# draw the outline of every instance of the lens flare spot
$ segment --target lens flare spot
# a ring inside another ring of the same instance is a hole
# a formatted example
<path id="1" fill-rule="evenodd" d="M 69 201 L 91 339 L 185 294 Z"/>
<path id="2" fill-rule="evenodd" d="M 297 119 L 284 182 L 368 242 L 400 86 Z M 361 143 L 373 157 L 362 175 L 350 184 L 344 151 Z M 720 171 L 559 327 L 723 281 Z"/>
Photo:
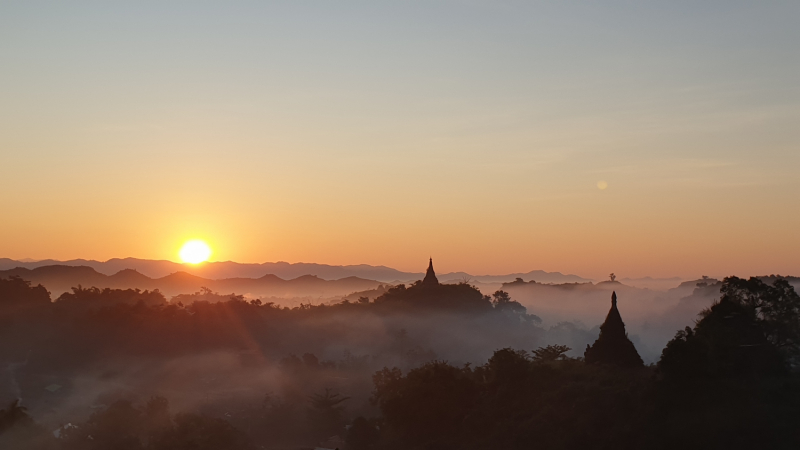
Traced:
<path id="1" fill-rule="evenodd" d="M 180 259 L 185 263 L 197 264 L 208 260 L 212 252 L 210 247 L 202 240 L 192 240 L 185 243 L 182 247 L 179 253 Z"/>

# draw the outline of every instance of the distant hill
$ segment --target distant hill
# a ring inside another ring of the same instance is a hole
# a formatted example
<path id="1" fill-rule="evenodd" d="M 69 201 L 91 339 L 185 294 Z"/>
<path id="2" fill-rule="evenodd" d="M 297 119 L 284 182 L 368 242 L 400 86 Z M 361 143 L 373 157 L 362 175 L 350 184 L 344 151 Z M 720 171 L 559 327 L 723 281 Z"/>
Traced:
<path id="1" fill-rule="evenodd" d="M 354 276 L 362 278 L 384 280 L 404 280 L 420 277 L 424 274 L 410 274 L 383 266 L 356 265 L 338 266 L 310 263 L 293 263 L 281 262 L 254 264 L 231 262 L 212 262 L 195 265 L 177 263 L 164 260 L 150 260 L 133 258 L 113 259 L 104 262 L 80 259 L 64 261 L 46 260 L 31 262 L 18 261 L 6 258 L 0 258 L 0 271 L 20 267 L 30 269 L 46 266 L 60 265 L 67 266 L 82 266 L 89 267 L 102 274 L 112 275 L 126 269 L 131 269 L 152 278 L 160 278 L 176 272 L 183 272 L 209 279 L 238 278 L 257 278 L 267 274 L 273 274 L 284 279 L 291 279 L 306 275 L 314 275 L 327 280 L 334 280 Z"/>
<path id="2" fill-rule="evenodd" d="M 233 293 L 259 297 L 318 297 L 327 298 L 347 295 L 354 292 L 375 289 L 380 286 L 381 282 L 355 277 L 347 277 L 335 280 L 326 280 L 310 274 L 287 280 L 274 275 L 265 275 L 259 278 L 227 278 L 215 280 L 201 277 L 184 272 L 177 272 L 158 278 L 152 278 L 132 269 L 125 269 L 111 275 L 100 273 L 91 267 L 83 266 L 52 265 L 33 268 L 17 268 L 6 270 L 0 270 L 0 278 L 15 276 L 45 286 L 54 298 L 76 286 L 120 289 L 135 288 L 146 290 L 158 289 L 169 298 L 175 295 L 194 293 L 205 287 L 223 294 Z"/>
<path id="3" fill-rule="evenodd" d="M 351 277 L 380 281 L 386 283 L 415 281 L 423 278 L 424 272 L 404 272 L 385 266 L 373 266 L 364 264 L 339 266 L 311 263 L 270 262 L 258 264 L 239 263 L 230 261 L 205 263 L 197 265 L 182 264 L 164 260 L 149 260 L 133 258 L 111 259 L 105 262 L 81 259 L 65 261 L 48 260 L 34 261 L 19 261 L 0 257 L 0 270 L 8 270 L 18 268 L 34 269 L 46 266 L 82 266 L 92 268 L 98 273 L 110 276 L 128 269 L 151 278 L 161 278 L 177 272 L 183 272 L 203 278 L 217 280 L 228 278 L 258 278 L 268 274 L 272 274 L 285 280 L 295 279 L 305 275 L 313 275 L 324 280 L 338 280 Z M 591 280 L 574 275 L 565 275 L 558 272 L 535 271 L 502 275 L 480 275 L 476 276 L 463 272 L 458 272 L 439 274 L 439 279 L 444 282 L 454 282 L 468 279 L 472 281 L 490 284 L 508 282 L 512 281 L 516 278 L 522 278 L 526 281 L 534 280 L 538 282 L 553 283 L 587 282 Z M 426 265 L 424 260 L 420 266 Z"/>

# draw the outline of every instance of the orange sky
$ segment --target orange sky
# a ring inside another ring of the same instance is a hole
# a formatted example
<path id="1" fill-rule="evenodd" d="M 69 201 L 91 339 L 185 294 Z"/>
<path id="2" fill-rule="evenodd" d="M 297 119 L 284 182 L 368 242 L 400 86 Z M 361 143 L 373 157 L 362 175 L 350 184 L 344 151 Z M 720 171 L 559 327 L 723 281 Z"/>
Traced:
<path id="1" fill-rule="evenodd" d="M 213 259 L 252 262 L 277 261 L 388 265 L 402 270 L 423 271 L 427 256 L 434 256 L 438 270 L 493 274 L 543 269 L 600 278 L 613 271 L 621 277 L 780 274 L 800 274 L 800 180 L 800 89 L 800 56 L 790 43 L 800 41 L 800 30 L 789 21 L 800 10 L 791 4 L 754 10 L 724 3 L 686 13 L 666 5 L 577 7 L 434 2 L 427 5 L 332 9 L 329 4 L 299 5 L 198 6 L 189 11 L 159 4 L 39 9 L 23 3 L 0 5 L 0 55 L 7 70 L 0 71 L 0 258 L 100 259 L 128 256 L 176 260 L 180 244 L 191 238 L 205 239 L 214 249 Z"/>

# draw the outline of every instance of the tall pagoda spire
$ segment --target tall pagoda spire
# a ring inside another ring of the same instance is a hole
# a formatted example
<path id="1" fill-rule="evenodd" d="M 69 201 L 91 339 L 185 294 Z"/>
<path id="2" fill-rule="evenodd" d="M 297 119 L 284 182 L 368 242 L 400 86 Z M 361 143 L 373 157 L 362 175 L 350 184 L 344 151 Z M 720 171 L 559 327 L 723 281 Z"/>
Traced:
<path id="1" fill-rule="evenodd" d="M 432 263 L 432 256 L 429 262 L 429 266 L 427 270 L 426 274 L 422 282 L 423 285 L 438 285 L 439 283 L 434 271 Z"/>
<path id="2" fill-rule="evenodd" d="M 633 344 L 628 337 L 620 314 L 617 305 L 617 297 L 614 290 L 611 299 L 611 307 L 604 322 L 600 327 L 600 336 L 592 346 L 587 346 L 584 356 L 587 363 L 600 364 L 610 364 L 627 367 L 635 367 L 642 366 L 643 362 Z"/>

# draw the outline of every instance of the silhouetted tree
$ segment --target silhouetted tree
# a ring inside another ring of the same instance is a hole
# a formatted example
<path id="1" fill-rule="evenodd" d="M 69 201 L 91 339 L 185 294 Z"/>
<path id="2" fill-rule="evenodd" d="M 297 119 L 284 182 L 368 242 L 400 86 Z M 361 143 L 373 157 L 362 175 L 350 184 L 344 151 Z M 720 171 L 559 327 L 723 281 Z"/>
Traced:
<path id="1" fill-rule="evenodd" d="M 511 299 L 510 295 L 506 292 L 498 289 L 492 296 L 492 304 L 496 310 L 512 312 L 513 313 L 525 314 L 527 310 L 523 305 Z"/>
<path id="2" fill-rule="evenodd" d="M 158 290 L 148 291 L 149 290 L 142 291 L 138 289 L 112 289 L 108 288 L 100 289 L 96 287 L 84 288 L 80 285 L 72 288 L 72 292 L 63 293 L 56 301 L 56 305 L 62 310 L 78 310 L 108 308 L 119 304 L 134 305 L 141 303 L 146 306 L 165 306 L 167 303 L 165 298 Z"/>
<path id="3" fill-rule="evenodd" d="M 460 368 L 454 367 L 444 362 L 431 362 L 412 370 L 404 377 L 398 369 L 384 369 L 376 373 L 374 377 L 375 390 L 372 398 L 373 402 L 379 406 L 388 426 L 388 439 L 399 448 L 450 448 L 459 438 L 458 434 L 466 417 L 478 398 L 478 392 L 469 367 Z"/>
<path id="4" fill-rule="evenodd" d="M 286 443 L 295 442 L 308 434 L 300 409 L 298 404 L 277 396 L 267 394 L 264 399 L 262 408 L 260 412 L 258 425 L 253 431 L 256 436 L 262 441 L 270 441 L 274 443 Z"/>
<path id="5" fill-rule="evenodd" d="M 794 288 L 786 279 L 778 278 L 770 285 L 755 277 L 746 280 L 735 277 L 724 278 L 720 291 L 722 299 L 736 303 L 750 311 L 769 342 L 782 351 L 787 360 L 796 364 L 800 355 L 800 298 Z"/>
<path id="6" fill-rule="evenodd" d="M 556 360 L 546 364 L 534 362 L 525 351 L 506 348 L 495 352 L 487 363 L 473 370 L 468 367 L 455 367 L 443 362 L 434 362 L 410 371 L 405 377 L 398 369 L 383 369 L 374 375 L 375 389 L 373 399 L 383 413 L 382 442 L 392 449 L 474 449 L 497 448 L 506 449 L 551 448 L 577 449 L 592 448 L 636 448 L 637 430 L 646 418 L 643 400 L 650 374 L 639 371 L 629 371 L 611 367 L 588 365 L 572 359 Z"/>
<path id="7" fill-rule="evenodd" d="M 486 381 L 496 384 L 513 384 L 527 376 L 530 366 L 531 359 L 528 353 L 523 350 L 516 350 L 509 348 L 506 348 L 495 351 L 482 370 Z"/>
<path id="8" fill-rule="evenodd" d="M 50 294 L 42 285 L 32 286 L 30 282 L 23 279 L 17 276 L 12 276 L 7 279 L 0 278 L 0 313 L 11 314 L 34 307 L 38 307 L 49 306 L 51 302 Z"/>
<path id="9" fill-rule="evenodd" d="M 797 296 L 788 284 L 779 279 L 771 286 L 757 279 L 744 280 L 729 276 L 722 282 L 721 299 L 702 313 L 694 328 L 688 327 L 677 333 L 664 349 L 657 366 L 660 379 L 654 388 L 653 415 L 647 434 L 664 448 L 674 448 L 690 441 L 692 448 L 797 448 L 800 442 L 796 424 L 800 413 L 800 378 L 788 374 L 786 361 L 792 356 Z"/>
<path id="10" fill-rule="evenodd" d="M 391 288 L 374 300 L 377 306 L 388 305 L 404 305 L 420 309 L 429 309 L 429 308 L 478 312 L 489 310 L 492 306 L 491 301 L 476 288 L 467 284 L 442 284 L 431 282 L 427 284 L 418 282 L 408 287 L 402 284 Z"/>
<path id="11" fill-rule="evenodd" d="M 132 406 L 129 401 L 120 400 L 112 404 L 105 410 L 93 413 L 85 424 L 73 428 L 65 429 L 62 433 L 62 443 L 66 449 L 97 450 L 117 449 L 122 450 L 138 450 L 143 448 L 140 438 L 143 432 L 142 412 Z"/>
<path id="12" fill-rule="evenodd" d="M 249 450 L 253 448 L 246 436 L 237 430 L 228 421 L 195 414 L 178 414 L 171 419 L 167 400 L 161 397 L 153 397 L 147 403 L 142 411 L 133 406 L 130 402 L 121 400 L 114 403 L 104 410 L 96 412 L 84 423 L 69 427 L 62 428 L 60 442 L 63 450 L 126 450 L 130 449 L 167 450 Z"/>
<path id="13" fill-rule="evenodd" d="M 317 436 L 324 438 L 339 434 L 343 431 L 345 422 L 342 415 L 345 406 L 340 405 L 351 397 L 343 397 L 338 393 L 333 393 L 330 388 L 325 388 L 324 394 L 314 394 L 309 397 L 310 402 L 310 406 L 308 410 L 308 419 L 311 426 Z"/>
<path id="14" fill-rule="evenodd" d="M 715 378 L 744 375 L 751 376 L 764 376 L 781 374 L 784 370 L 784 361 L 775 345 L 768 340 L 763 329 L 760 325 L 753 310 L 728 297 L 723 297 L 720 301 L 702 314 L 702 318 L 693 330 L 689 327 L 677 333 L 676 337 L 667 344 L 658 363 L 659 372 L 671 379 Z"/>
<path id="15" fill-rule="evenodd" d="M 532 359 L 536 362 L 547 362 L 566 359 L 565 353 L 571 350 L 571 348 L 565 345 L 549 345 L 545 347 L 540 347 L 537 349 L 532 351 L 533 355 Z"/>
<path id="16" fill-rule="evenodd" d="M 371 450 L 376 447 L 380 434 L 376 424 L 360 416 L 354 419 L 348 431 L 345 439 L 348 450 Z"/>
<path id="17" fill-rule="evenodd" d="M 189 305 L 198 302 L 204 302 L 213 303 L 234 301 L 245 302 L 244 296 L 232 293 L 230 294 L 220 294 L 206 287 L 201 287 L 199 291 L 192 294 L 180 294 L 173 297 L 172 296 L 171 303 L 180 303 L 184 305 Z M 261 306 L 261 301 L 252 300 L 250 303 L 254 304 L 254 306 Z"/>
<path id="18" fill-rule="evenodd" d="M 174 419 L 175 424 L 174 428 L 164 434 L 157 440 L 151 443 L 147 448 L 154 450 L 249 450 L 253 448 L 245 436 L 225 420 L 194 414 L 177 414 Z"/>

